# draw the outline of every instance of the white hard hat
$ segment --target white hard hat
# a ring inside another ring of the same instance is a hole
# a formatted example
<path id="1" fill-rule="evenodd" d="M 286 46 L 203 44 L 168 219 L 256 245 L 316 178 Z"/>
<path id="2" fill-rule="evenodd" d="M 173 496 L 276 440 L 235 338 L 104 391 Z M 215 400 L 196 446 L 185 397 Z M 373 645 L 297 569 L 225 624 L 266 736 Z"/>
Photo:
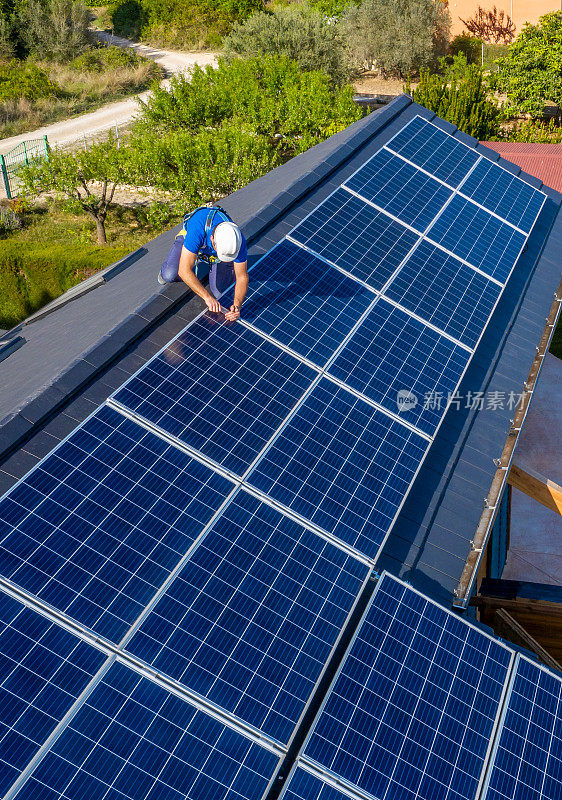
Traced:
<path id="1" fill-rule="evenodd" d="M 213 232 L 215 249 L 219 260 L 225 262 L 230 262 L 236 259 L 242 246 L 242 235 L 239 228 L 233 223 L 228 220 L 217 225 Z"/>

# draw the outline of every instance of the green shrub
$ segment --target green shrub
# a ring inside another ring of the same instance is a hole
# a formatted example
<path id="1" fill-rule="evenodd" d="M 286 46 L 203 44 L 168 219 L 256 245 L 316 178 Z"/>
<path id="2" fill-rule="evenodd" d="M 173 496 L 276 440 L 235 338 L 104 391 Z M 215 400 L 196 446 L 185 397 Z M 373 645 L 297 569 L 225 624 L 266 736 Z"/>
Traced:
<path id="1" fill-rule="evenodd" d="M 495 87 L 507 94 L 510 114 L 529 113 L 536 116 L 541 116 L 548 101 L 562 107 L 562 10 L 542 16 L 537 25 L 526 24 L 514 43 L 509 46 L 506 57 L 498 59 L 498 72 L 495 78 Z"/>
<path id="2" fill-rule="evenodd" d="M 515 127 L 508 130 L 502 131 L 501 139 L 512 142 L 543 143 L 558 144 L 562 143 L 562 128 L 552 119 L 548 123 L 539 121 L 529 120 L 520 123 Z"/>
<path id="3" fill-rule="evenodd" d="M 335 87 L 323 71 L 303 72 L 295 61 L 283 57 L 265 56 L 261 58 L 246 59 L 219 60 L 217 67 L 195 67 L 190 79 L 181 75 L 173 77 L 167 90 L 157 87 L 146 104 L 142 105 L 136 130 L 177 130 L 184 127 L 194 131 L 202 127 L 215 127 L 227 120 L 237 120 L 246 126 L 251 125 L 257 133 L 272 136 L 279 133 L 284 137 L 292 137 L 290 145 L 300 150 L 327 137 L 326 131 L 334 129 L 334 125 L 345 127 L 367 113 L 353 103 L 353 87 Z M 299 137 L 307 139 L 305 145 Z"/>
<path id="4" fill-rule="evenodd" d="M 456 36 L 451 42 L 449 46 L 449 54 L 453 57 L 463 53 L 466 58 L 468 64 L 481 64 L 482 50 L 482 42 L 479 38 L 463 33 Z"/>
<path id="5" fill-rule="evenodd" d="M 27 0 L 19 8 L 19 29 L 21 38 L 26 51 L 35 58 L 65 62 L 77 56 L 89 46 L 91 41 L 89 31 L 90 15 L 88 10 L 81 0 Z"/>
<path id="6" fill-rule="evenodd" d="M 224 42 L 224 51 L 227 56 L 256 57 L 266 55 L 284 56 L 297 62 L 302 69 L 308 71 L 323 69 L 335 83 L 341 83 L 350 76 L 350 70 L 345 58 L 344 43 L 339 26 L 328 21 L 320 12 L 305 6 L 293 5 L 276 9 L 272 12 L 258 12 L 235 26 Z"/>
<path id="7" fill-rule="evenodd" d="M 116 69 L 123 68 L 127 69 L 134 68 L 147 60 L 132 50 L 114 46 L 94 48 L 89 50 L 69 62 L 68 67 L 79 72 L 101 72 L 111 69 Z"/>
<path id="8" fill-rule="evenodd" d="M 0 237 L 22 228 L 23 224 L 22 218 L 12 210 L 0 207 Z"/>
<path id="9" fill-rule="evenodd" d="M 114 31 L 118 34 L 135 40 L 140 38 L 142 28 L 146 21 L 146 15 L 143 10 L 141 3 L 136 0 L 123 0 L 113 3 L 110 7 L 110 15 Z"/>
<path id="10" fill-rule="evenodd" d="M 131 157 L 129 180 L 173 193 L 191 206 L 218 199 L 243 186 L 276 166 L 279 162 L 274 142 L 268 137 L 238 123 L 226 122 L 218 128 L 193 132 L 185 129 L 162 134 L 145 132 L 141 137 L 132 139 L 128 148 Z"/>
<path id="11" fill-rule="evenodd" d="M 54 82 L 50 80 L 46 72 L 31 62 L 22 62 L 15 59 L 7 63 L 0 64 L 0 101 L 24 99 L 33 100 L 45 97 L 60 95 L 60 89 Z"/>
<path id="12" fill-rule="evenodd" d="M 162 44 L 180 46 L 184 49 L 220 46 L 223 37 L 228 34 L 235 23 L 245 19 L 253 13 L 263 9 L 263 0 L 181 0 L 114 0 L 111 6 L 111 19 L 116 33 L 134 38 L 143 38 Z"/>
<path id="13" fill-rule="evenodd" d="M 353 87 L 336 87 L 322 71 L 303 72 L 295 62 L 285 58 L 265 56 L 252 59 L 219 60 L 218 67 L 195 68 L 190 81 L 183 76 L 174 76 L 168 90 L 156 89 L 142 109 L 127 146 L 130 168 L 127 182 L 152 186 L 167 191 L 191 204 L 217 199 L 248 183 L 294 155 L 323 140 L 361 117 L 366 112 L 353 103 Z"/>
<path id="14" fill-rule="evenodd" d="M 482 69 L 478 65 L 468 64 L 463 53 L 454 58 L 453 63 L 448 65 L 442 60 L 442 72 L 438 73 L 422 70 L 420 84 L 412 93 L 414 100 L 448 121 L 456 125 L 460 130 L 481 140 L 492 139 L 499 134 L 500 112 L 496 104 L 489 99 Z"/>
<path id="15" fill-rule="evenodd" d="M 5 60 L 11 60 L 17 53 L 17 38 L 11 16 L 0 8 L 0 59 Z"/>
<path id="16" fill-rule="evenodd" d="M 330 19 L 338 18 L 353 4 L 358 5 L 361 0 L 311 0 L 309 3 L 310 6 L 318 11 L 326 17 Z"/>
<path id="17" fill-rule="evenodd" d="M 439 58 L 445 55 L 449 40 L 450 17 L 441 0 L 363 0 L 360 6 L 350 5 L 340 21 L 342 32 L 347 43 L 350 58 L 353 65 L 359 69 L 375 66 L 385 73 L 404 76 L 436 64 Z"/>

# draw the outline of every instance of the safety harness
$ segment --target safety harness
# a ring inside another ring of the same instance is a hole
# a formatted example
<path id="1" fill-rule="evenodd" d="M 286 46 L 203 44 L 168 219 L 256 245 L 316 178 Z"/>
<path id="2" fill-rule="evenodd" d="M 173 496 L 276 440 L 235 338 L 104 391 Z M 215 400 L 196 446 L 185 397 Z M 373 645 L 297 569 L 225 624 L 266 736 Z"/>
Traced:
<path id="1" fill-rule="evenodd" d="M 207 241 L 207 237 L 213 228 L 213 223 L 216 213 L 220 212 L 225 215 L 228 221 L 232 221 L 230 216 L 222 207 L 214 206 L 210 208 L 206 206 L 201 206 L 185 214 L 183 221 L 183 229 L 178 235 L 185 235 L 187 228 L 187 224 L 194 214 L 203 209 L 208 210 L 208 214 L 206 219 L 204 232 L 205 242 Z M 219 259 L 215 256 L 200 252 L 196 253 L 195 274 L 198 278 L 204 277 L 209 272 L 211 265 Z"/>

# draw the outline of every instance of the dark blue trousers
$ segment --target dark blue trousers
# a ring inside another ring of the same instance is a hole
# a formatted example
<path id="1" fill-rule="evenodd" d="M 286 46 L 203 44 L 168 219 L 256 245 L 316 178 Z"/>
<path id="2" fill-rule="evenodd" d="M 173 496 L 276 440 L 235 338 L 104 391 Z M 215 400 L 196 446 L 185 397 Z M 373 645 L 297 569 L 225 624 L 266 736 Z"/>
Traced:
<path id="1" fill-rule="evenodd" d="M 223 262 L 215 261 L 211 266 L 209 274 L 209 283 L 211 291 L 215 297 L 219 298 L 235 281 L 235 276 L 233 262 Z M 178 274 L 180 258 L 184 240 L 184 236 L 178 236 L 168 254 L 161 268 L 161 276 L 167 283 L 176 282 L 182 282 Z M 199 274 L 198 277 L 204 277 Z"/>

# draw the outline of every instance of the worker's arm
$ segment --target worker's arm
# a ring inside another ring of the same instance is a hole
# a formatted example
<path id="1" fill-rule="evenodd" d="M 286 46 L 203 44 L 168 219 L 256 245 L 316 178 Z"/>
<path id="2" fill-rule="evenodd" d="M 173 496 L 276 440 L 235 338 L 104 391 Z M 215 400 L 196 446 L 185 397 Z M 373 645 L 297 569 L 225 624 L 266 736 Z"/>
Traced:
<path id="1" fill-rule="evenodd" d="M 249 281 L 247 269 L 247 261 L 239 263 L 235 262 L 233 263 L 236 280 L 233 302 L 230 308 L 225 314 L 225 318 L 229 321 L 234 321 L 240 317 L 240 309 L 245 299 L 248 287 Z"/>
<path id="2" fill-rule="evenodd" d="M 221 311 L 221 306 L 219 302 L 202 284 L 194 273 L 194 269 L 196 261 L 196 255 L 183 247 L 181 253 L 178 272 L 179 276 L 193 292 L 203 299 L 210 311 L 217 313 Z"/>

